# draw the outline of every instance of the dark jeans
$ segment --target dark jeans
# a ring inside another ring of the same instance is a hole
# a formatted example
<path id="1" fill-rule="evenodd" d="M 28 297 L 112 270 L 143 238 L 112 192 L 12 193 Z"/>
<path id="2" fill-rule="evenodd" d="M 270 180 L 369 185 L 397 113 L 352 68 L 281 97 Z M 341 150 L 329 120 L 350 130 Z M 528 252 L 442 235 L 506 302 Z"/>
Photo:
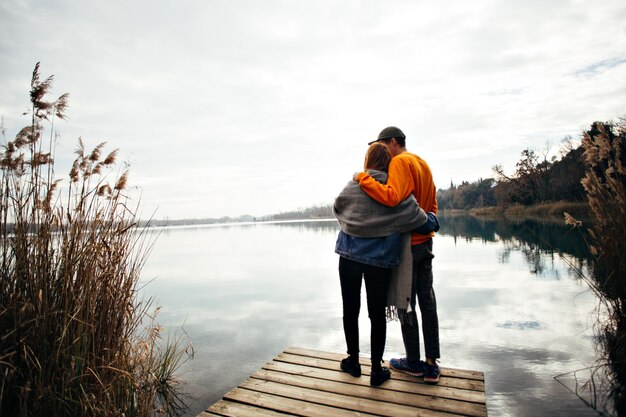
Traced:
<path id="1" fill-rule="evenodd" d="M 364 277 L 367 299 L 368 311 L 371 324 L 371 333 L 370 338 L 372 363 L 380 363 L 382 359 L 385 345 L 386 333 L 386 316 L 385 311 L 388 288 L 391 275 L 391 269 L 368 265 L 340 257 L 339 266 L 339 271 L 343 303 L 343 324 L 348 354 L 356 356 L 359 354 L 359 336 L 358 319 L 360 310 L 361 292 L 361 283 Z"/>
<path id="2" fill-rule="evenodd" d="M 412 247 L 413 265 L 413 277 L 411 303 L 411 311 L 407 320 L 401 320 L 402 324 L 401 328 L 408 361 L 415 361 L 420 360 L 420 333 L 419 324 L 415 310 L 416 306 L 416 295 L 421 314 L 426 358 L 436 359 L 440 357 L 439 331 L 435 292 L 433 288 L 432 260 L 434 256 L 432 250 L 434 241 L 430 240 Z"/>

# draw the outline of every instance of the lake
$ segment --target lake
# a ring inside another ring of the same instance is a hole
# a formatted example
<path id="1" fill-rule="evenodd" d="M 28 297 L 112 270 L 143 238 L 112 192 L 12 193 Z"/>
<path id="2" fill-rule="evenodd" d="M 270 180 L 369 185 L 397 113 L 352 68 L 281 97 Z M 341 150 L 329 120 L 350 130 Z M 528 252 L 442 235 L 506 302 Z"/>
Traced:
<path id="1" fill-rule="evenodd" d="M 590 394 L 581 387 L 590 374 L 582 369 L 592 366 L 596 358 L 593 328 L 597 299 L 575 270 L 584 269 L 587 253 L 579 231 L 554 223 L 530 220 L 517 222 L 478 219 L 468 216 L 441 216 L 441 231 L 434 239 L 434 287 L 437 295 L 442 358 L 441 366 L 476 370 L 485 372 L 487 407 L 491 416 L 597 416 L 596 412 L 585 404 L 573 391 L 578 390 L 584 401 L 590 401 Z M 189 415 L 194 416 L 221 397 L 290 345 L 336 352 L 345 352 L 337 256 L 333 251 L 339 227 L 334 220 L 262 223 L 167 228 L 162 230 L 143 270 L 143 295 L 154 297 L 156 305 L 163 307 L 157 319 L 168 331 L 180 334 L 183 327 L 194 347 L 195 357 L 180 369 L 192 399 Z M 405 355 L 399 325 L 392 321 L 388 326 L 385 360 Z M 362 355 L 369 356 L 369 321 L 364 298 L 360 321 Z"/>

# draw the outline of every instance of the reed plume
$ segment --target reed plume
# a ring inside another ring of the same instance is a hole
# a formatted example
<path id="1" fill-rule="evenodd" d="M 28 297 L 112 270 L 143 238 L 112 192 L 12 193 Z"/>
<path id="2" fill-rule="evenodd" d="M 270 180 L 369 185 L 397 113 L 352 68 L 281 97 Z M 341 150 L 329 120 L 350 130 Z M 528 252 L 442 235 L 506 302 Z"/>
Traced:
<path id="1" fill-rule="evenodd" d="M 81 138 L 67 181 L 63 182 L 54 178 L 52 143 L 46 143 L 44 123 L 52 125 L 55 118 L 64 119 L 68 101 L 67 93 L 52 102 L 47 99 L 54 77 L 41 80 L 37 63 L 31 80 L 31 125 L 19 131 L 13 141 L 5 142 L 0 160 L 1 177 L 0 182 L 0 284 L 0 416 L 134 416 L 181 415 L 186 409 L 180 381 L 173 374 L 189 352 L 177 339 L 164 343 L 149 300 L 138 299 L 137 289 L 141 270 L 153 242 L 137 225 L 136 215 L 139 205 L 133 205 L 126 194 L 127 172 L 115 179 L 112 173 L 117 151 L 110 152 L 103 160 L 104 142 L 88 152 Z M 53 141 L 55 136 L 52 131 L 48 140 Z"/>
<path id="2" fill-rule="evenodd" d="M 594 259 L 592 275 L 587 281 L 598 296 L 605 314 L 598 322 L 601 347 L 605 357 L 611 387 L 610 392 L 616 415 L 626 415 L 626 238 L 626 120 L 623 119 L 616 123 L 595 122 L 583 135 L 584 161 L 587 169 L 582 183 L 587 194 L 593 223 L 589 233 L 591 237 L 590 248 Z"/>

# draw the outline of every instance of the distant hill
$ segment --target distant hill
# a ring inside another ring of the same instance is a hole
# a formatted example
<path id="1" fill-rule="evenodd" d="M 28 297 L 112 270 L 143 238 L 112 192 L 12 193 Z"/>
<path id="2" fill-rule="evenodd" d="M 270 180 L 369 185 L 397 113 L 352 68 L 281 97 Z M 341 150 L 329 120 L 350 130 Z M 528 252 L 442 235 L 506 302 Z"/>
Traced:
<path id="1" fill-rule="evenodd" d="M 182 219 L 170 219 L 142 221 L 140 226 L 152 226 L 156 227 L 171 226 L 180 226 L 233 223 L 269 221 L 278 220 L 297 220 L 333 218 L 332 209 L 332 203 L 321 204 L 310 207 L 297 209 L 297 210 L 262 216 L 243 215 L 236 217 L 225 216 L 218 218 L 204 218 Z"/>

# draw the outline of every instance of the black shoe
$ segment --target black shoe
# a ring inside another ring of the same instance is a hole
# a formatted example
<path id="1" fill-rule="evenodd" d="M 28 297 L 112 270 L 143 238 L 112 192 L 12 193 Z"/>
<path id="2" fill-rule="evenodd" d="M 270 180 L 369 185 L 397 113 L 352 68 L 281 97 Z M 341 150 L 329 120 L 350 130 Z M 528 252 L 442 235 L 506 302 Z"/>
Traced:
<path id="1" fill-rule="evenodd" d="M 349 358 L 342 359 L 340 364 L 341 370 L 347 373 L 348 373 L 354 377 L 360 377 L 361 375 L 361 369 L 359 361 L 358 363 L 358 358 L 355 362 L 351 357 L 347 357 Z"/>
<path id="2" fill-rule="evenodd" d="M 383 366 L 379 371 L 372 371 L 371 374 L 370 381 L 370 385 L 375 387 L 381 385 L 391 377 L 390 370 L 386 367 Z"/>

